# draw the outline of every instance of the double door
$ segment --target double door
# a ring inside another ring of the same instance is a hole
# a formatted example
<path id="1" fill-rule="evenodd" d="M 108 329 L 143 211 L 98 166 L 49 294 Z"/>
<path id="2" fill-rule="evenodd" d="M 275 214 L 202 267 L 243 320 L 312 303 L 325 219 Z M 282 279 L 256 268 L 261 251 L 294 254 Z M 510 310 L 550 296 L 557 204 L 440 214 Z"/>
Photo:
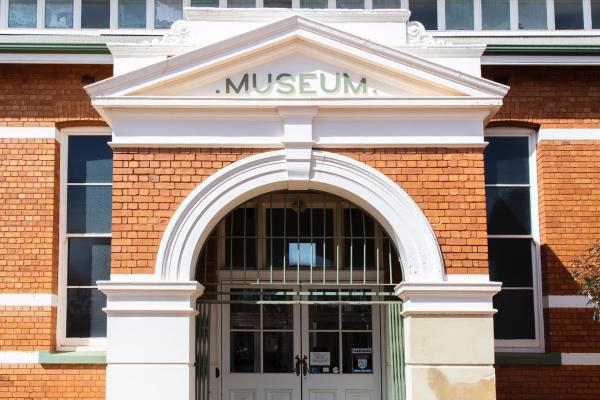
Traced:
<path id="1" fill-rule="evenodd" d="M 369 290 L 352 288 L 306 288 L 288 286 L 284 288 L 230 288 L 231 303 L 221 305 L 221 357 L 222 375 L 220 381 L 222 400 L 381 400 L 380 318 L 378 306 L 370 304 Z"/>

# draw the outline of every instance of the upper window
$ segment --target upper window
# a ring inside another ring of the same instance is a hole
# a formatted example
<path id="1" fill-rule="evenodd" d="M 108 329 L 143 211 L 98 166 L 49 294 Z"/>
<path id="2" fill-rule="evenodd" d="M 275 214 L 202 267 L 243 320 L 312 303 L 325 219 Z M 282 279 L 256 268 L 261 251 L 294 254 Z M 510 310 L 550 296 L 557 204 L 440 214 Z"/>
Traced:
<path id="1" fill-rule="evenodd" d="M 446 30 L 474 30 L 474 9 L 473 0 L 445 0 Z"/>
<path id="2" fill-rule="evenodd" d="M 110 0 L 82 0 L 81 5 L 81 28 L 110 28 Z"/>
<path id="3" fill-rule="evenodd" d="M 434 30 L 438 29 L 437 0 L 410 0 L 409 7 L 411 14 L 410 19 L 416 21 L 421 22 L 427 30 Z"/>
<path id="4" fill-rule="evenodd" d="M 9 11 L 8 26 L 12 28 L 35 28 L 37 23 L 37 0 L 9 0 Z"/>
<path id="5" fill-rule="evenodd" d="M 67 266 L 66 281 L 66 338 L 106 337 L 106 316 L 102 310 L 106 302 L 105 297 L 96 286 L 96 281 L 109 279 L 110 269 L 111 237 L 112 177 L 112 152 L 108 144 L 111 136 L 68 136 L 68 153 L 66 185 L 66 237 L 67 241 L 66 262 Z"/>
<path id="6" fill-rule="evenodd" d="M 547 29 L 548 25 L 547 23 L 546 0 L 518 0 L 518 14 L 519 18 L 518 27 L 520 29 Z"/>
<path id="7" fill-rule="evenodd" d="M 555 28 L 558 29 L 583 29 L 584 25 L 583 16 L 583 5 L 582 0 L 554 0 Z"/>
<path id="8" fill-rule="evenodd" d="M 182 0 L 155 0 L 155 28 L 162 29 L 168 29 L 171 25 L 175 21 L 182 19 L 183 15 L 182 6 L 183 8 Z"/>
<path id="9" fill-rule="evenodd" d="M 119 28 L 146 28 L 146 0 L 119 0 L 118 5 L 118 24 Z"/>
<path id="10" fill-rule="evenodd" d="M 506 30 L 510 29 L 510 8 L 509 4 L 510 0 L 482 0 L 482 28 L 485 30 Z"/>
<path id="11" fill-rule="evenodd" d="M 503 282 L 502 290 L 494 298 L 494 305 L 498 312 L 495 316 L 495 337 L 501 344 L 513 347 L 535 347 L 539 339 L 538 317 L 539 292 L 536 256 L 537 252 L 537 241 L 534 234 L 534 219 L 532 215 L 532 202 L 536 202 L 532 194 L 531 148 L 530 136 L 502 135 L 504 136 L 487 136 L 488 145 L 485 151 L 485 176 L 487 212 L 490 280 Z"/>
<path id="12" fill-rule="evenodd" d="M 591 0 L 591 6 L 592 28 L 594 29 L 600 29 L 600 0 Z"/>
<path id="13" fill-rule="evenodd" d="M 45 28 L 73 28 L 73 0 L 45 0 Z"/>

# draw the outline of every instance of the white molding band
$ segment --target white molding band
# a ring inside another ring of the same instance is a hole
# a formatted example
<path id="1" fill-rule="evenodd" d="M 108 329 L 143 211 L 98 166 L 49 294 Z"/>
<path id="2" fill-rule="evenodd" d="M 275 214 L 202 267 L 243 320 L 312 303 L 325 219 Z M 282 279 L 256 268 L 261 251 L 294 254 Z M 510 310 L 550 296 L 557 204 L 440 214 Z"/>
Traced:
<path id="1" fill-rule="evenodd" d="M 561 365 L 586 365 L 593 366 L 600 365 L 600 353 L 561 353 Z"/>
<path id="2" fill-rule="evenodd" d="M 2 293 L 0 296 L 0 306 L 18 306 L 41 307 L 56 307 L 58 303 L 58 296 L 55 294 L 40 294 Z"/>
<path id="3" fill-rule="evenodd" d="M 564 129 L 544 128 L 540 128 L 538 135 L 538 141 L 549 140 L 596 140 L 600 141 L 600 128 L 594 129 L 581 129 L 577 128 L 573 129 Z"/>
<path id="4" fill-rule="evenodd" d="M 0 364 L 37 364 L 39 361 L 39 351 L 0 351 Z"/>
<path id="5" fill-rule="evenodd" d="M 481 58 L 481 64 L 484 65 L 579 65 L 600 65 L 600 56 L 559 56 L 537 55 L 483 55 Z"/>
<path id="6" fill-rule="evenodd" d="M 52 127 L 0 127 L 0 139 L 57 139 L 57 132 L 56 128 Z"/>
<path id="7" fill-rule="evenodd" d="M 582 295 L 550 295 L 548 296 L 544 296 L 543 300 L 544 308 L 593 308 L 593 306 L 588 303 L 588 298 Z"/>
<path id="8" fill-rule="evenodd" d="M 109 65 L 113 64 L 113 56 L 109 54 L 33 54 L 11 53 L 0 54 L 0 63 L 5 64 L 19 64 L 23 63 L 30 64 L 96 64 L 94 65 L 103 64 Z"/>

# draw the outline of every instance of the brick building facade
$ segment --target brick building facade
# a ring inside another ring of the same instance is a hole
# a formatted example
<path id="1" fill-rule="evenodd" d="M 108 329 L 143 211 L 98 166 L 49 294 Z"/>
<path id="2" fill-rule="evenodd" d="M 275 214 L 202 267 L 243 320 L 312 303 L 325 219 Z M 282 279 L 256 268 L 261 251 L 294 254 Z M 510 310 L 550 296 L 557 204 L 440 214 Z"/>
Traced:
<path id="1" fill-rule="evenodd" d="M 64 326 L 67 317 L 65 294 L 74 284 L 66 283 L 65 240 L 63 225 L 67 223 L 65 173 L 71 152 L 61 151 L 70 135 L 109 134 L 113 127 L 111 221 L 110 238 L 110 275 L 117 284 L 141 277 L 149 281 L 157 272 L 165 234 L 187 200 L 225 168 L 282 149 L 271 142 L 256 143 L 252 137 L 236 146 L 196 141 L 160 144 L 149 134 L 149 141 L 128 135 L 131 125 L 123 124 L 116 109 L 124 110 L 129 105 L 101 103 L 115 90 L 109 84 L 88 95 L 83 86 L 115 76 L 112 65 L 23 63 L 0 65 L 0 233 L 0 398 L 31 399 L 71 398 L 88 399 L 124 399 L 119 375 L 138 383 L 135 373 L 118 369 L 131 363 L 116 352 L 125 342 L 117 342 L 112 349 L 100 338 L 85 345 L 68 341 Z M 448 375 L 449 385 L 432 384 L 432 374 L 422 380 L 411 369 L 406 398 L 595 400 L 600 383 L 600 328 L 570 275 L 572 261 L 600 237 L 600 104 L 600 66 L 482 65 L 482 77 L 511 86 L 500 107 L 486 123 L 486 135 L 504 134 L 512 129 L 534 139 L 534 180 L 530 181 L 535 198 L 532 239 L 539 250 L 539 288 L 531 278 L 538 315 L 537 349 L 507 346 L 508 352 L 497 339 L 495 351 L 495 388 L 486 391 L 478 372 L 465 378 Z M 487 175 L 486 145 L 438 142 L 386 144 L 332 142 L 322 144 L 315 138 L 316 148 L 352 160 L 376 170 L 404 191 L 422 212 L 438 244 L 445 275 L 463 279 L 466 275 L 489 276 L 488 239 L 499 239 L 489 233 L 486 206 Z M 134 313 L 119 302 L 118 289 L 108 287 L 109 342 L 111 338 L 111 313 Z M 170 86 L 134 87 L 141 96 L 163 95 L 174 96 Z M 410 367 L 422 367 L 407 344 L 404 362 Z M 226 384 L 217 382 L 221 389 L 210 388 L 210 395 L 226 397 Z M 163 78 L 174 88 L 189 77 Z M 380 395 L 365 398 L 395 398 L 383 388 Z M 382 370 L 395 368 L 381 356 Z M 406 322 L 405 329 L 409 335 L 416 322 Z M 421 397 L 418 391 L 422 384 L 431 386 Z M 106 363 L 114 371 L 106 377 Z M 173 388 L 175 399 L 183 391 Z M 111 48 L 117 60 L 122 54 Z M 322 128 L 313 126 L 314 135 Z"/>

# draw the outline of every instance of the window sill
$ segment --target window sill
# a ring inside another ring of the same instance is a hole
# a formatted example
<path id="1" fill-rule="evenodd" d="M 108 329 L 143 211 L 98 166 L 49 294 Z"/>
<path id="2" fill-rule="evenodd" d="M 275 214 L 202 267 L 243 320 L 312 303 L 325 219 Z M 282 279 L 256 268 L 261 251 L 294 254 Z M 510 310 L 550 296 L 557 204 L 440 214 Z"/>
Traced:
<path id="1" fill-rule="evenodd" d="M 45 351 L 39 351 L 39 363 L 42 364 L 106 364 L 106 353 L 103 351 L 61 351 L 57 352 Z"/>
<path id="2" fill-rule="evenodd" d="M 499 352 L 495 352 L 495 364 L 500 365 L 561 365 L 561 354 L 556 352 L 550 353 L 519 353 Z"/>

